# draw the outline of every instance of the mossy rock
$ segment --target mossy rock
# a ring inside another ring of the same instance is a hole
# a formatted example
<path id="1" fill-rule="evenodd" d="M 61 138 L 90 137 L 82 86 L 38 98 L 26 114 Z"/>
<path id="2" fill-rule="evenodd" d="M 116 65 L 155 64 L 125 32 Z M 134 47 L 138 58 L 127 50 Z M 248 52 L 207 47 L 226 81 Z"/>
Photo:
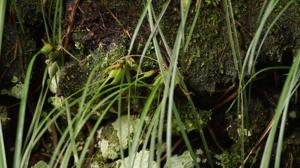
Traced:
<path id="1" fill-rule="evenodd" d="M 194 91 L 198 93 L 209 92 L 211 93 L 215 91 L 218 84 L 226 85 L 233 82 L 237 76 L 237 72 L 234 65 L 233 57 L 231 53 L 230 43 L 229 43 L 227 30 L 224 12 L 221 7 L 217 7 L 205 6 L 201 11 L 190 43 L 187 52 L 180 58 L 179 62 L 181 66 L 181 70 L 185 77 L 185 79 Z"/>
<path id="2" fill-rule="evenodd" d="M 278 65 L 279 64 L 290 64 L 292 60 L 293 56 L 300 47 L 300 29 L 298 25 L 300 24 L 299 17 L 300 19 L 300 6 L 299 2 L 295 2 L 285 11 L 272 28 L 266 39 L 263 44 L 258 60 L 258 64 Z M 242 27 L 240 27 L 240 31 L 243 35 L 243 46 L 242 47 L 246 49 L 249 45 L 251 41 L 258 26 L 258 22 L 259 14 L 261 8 L 264 1 L 260 0 L 261 1 L 246 1 L 244 5 L 245 9 L 239 12 L 238 16 L 239 16 L 238 20 Z M 280 1 L 269 17 L 266 23 L 265 28 L 262 33 L 262 36 L 264 36 L 268 27 L 271 23 L 278 15 L 284 7 L 289 1 L 285 0 L 284 1 Z"/>
<path id="3" fill-rule="evenodd" d="M 100 73 L 103 70 L 111 64 L 123 56 L 124 56 L 126 50 L 124 46 L 121 42 L 117 44 L 116 43 L 112 43 L 107 47 L 107 51 L 104 50 L 102 45 L 100 43 L 99 47 L 92 52 L 84 59 L 80 62 L 71 62 L 65 65 L 62 70 L 61 74 L 59 78 L 58 89 L 58 95 L 63 96 L 69 96 L 73 93 L 84 87 L 91 72 L 94 67 L 97 66 L 97 70 L 96 71 Z M 101 80 L 102 75 L 97 77 L 95 77 L 94 81 Z"/>
<path id="4" fill-rule="evenodd" d="M 194 91 L 199 94 L 208 93 L 213 93 L 218 89 L 225 88 L 232 84 L 237 78 L 237 70 L 235 66 L 229 39 L 224 9 L 221 4 L 213 5 L 204 3 L 194 30 L 192 38 L 186 53 L 181 56 L 179 60 L 181 67 L 181 71 L 187 82 Z M 256 65 L 283 65 L 290 64 L 294 55 L 300 46 L 299 37 L 299 24 L 300 12 L 299 3 L 293 3 L 279 19 L 271 30 L 263 45 Z M 241 61 L 243 61 L 248 48 L 257 28 L 258 17 L 264 0 L 257 1 L 232 1 L 235 18 L 241 54 Z M 268 27 L 288 1 L 283 1 L 276 7 L 270 16 L 262 33 L 263 36 Z M 164 22 L 165 30 L 170 29 L 173 24 L 173 29 L 176 30 L 176 24 Z M 192 17 L 186 22 L 191 24 Z M 262 66 L 255 66 L 258 69 Z M 168 31 L 172 32 L 176 33 L 176 31 Z M 193 16 L 193 11 L 190 15 Z"/>

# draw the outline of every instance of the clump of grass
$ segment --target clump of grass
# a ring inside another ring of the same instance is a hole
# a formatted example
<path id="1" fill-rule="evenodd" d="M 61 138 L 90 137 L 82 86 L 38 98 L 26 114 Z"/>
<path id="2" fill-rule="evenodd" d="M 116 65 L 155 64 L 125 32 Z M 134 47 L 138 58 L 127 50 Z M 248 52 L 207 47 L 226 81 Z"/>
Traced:
<path id="1" fill-rule="evenodd" d="M 13 162 L 14 167 L 21 167 L 21 158 L 22 158 L 21 154 L 23 138 L 24 127 L 24 123 L 26 111 L 26 107 L 28 94 L 29 89 L 30 81 L 31 76 L 34 63 L 37 57 L 41 54 L 47 54 L 52 50 L 52 46 L 48 44 L 45 44 L 43 48 L 42 48 L 34 55 L 29 64 L 27 70 L 25 77 L 23 91 L 22 89 L 22 94 L 19 111 L 18 115 L 18 119 L 16 135 L 15 149 L 14 158 L 14 164 Z"/>
<path id="2" fill-rule="evenodd" d="M 251 79 L 255 77 L 258 73 L 255 73 L 255 66 L 261 50 L 266 38 L 276 22 L 282 15 L 295 1 L 289 1 L 281 10 L 266 28 L 268 19 L 273 11 L 277 5 L 279 1 L 270 1 L 265 1 L 260 13 L 260 16 L 258 20 L 258 26 L 254 36 L 247 50 L 246 56 L 243 62 L 242 66 L 240 66 L 239 81 L 239 85 L 237 101 L 238 111 L 238 115 L 241 115 L 241 121 L 240 126 L 242 130 L 244 129 L 245 125 L 245 119 L 247 115 L 247 102 L 245 89 L 248 84 L 251 84 Z M 230 28 L 228 32 L 233 32 L 233 37 L 229 34 L 230 39 L 233 53 L 239 53 L 238 48 L 235 47 L 238 41 L 234 31 L 230 31 Z M 270 157 L 270 153 L 264 152 L 263 158 L 261 163 L 261 167 L 268 167 L 269 162 L 271 158 Z M 244 161 L 244 143 L 245 139 L 243 131 L 240 136 L 241 148 L 241 156 Z M 230 22 L 231 18 L 227 16 L 227 24 L 234 26 L 234 23 Z M 250 76 L 250 80 L 245 83 L 245 78 L 246 74 Z M 270 138 L 269 139 L 266 144 L 272 144 L 274 139 Z M 276 126 L 272 126 L 272 131 L 276 130 Z M 271 149 L 270 145 L 266 145 L 268 146 L 267 152 Z M 231 6 L 230 3 L 225 5 Z M 269 137 L 275 136 L 270 134 Z M 280 126 L 284 127 L 284 123 Z M 282 141 L 280 141 L 280 145 L 282 145 Z M 277 162 L 276 159 L 276 165 L 279 166 Z M 242 166 L 244 166 L 244 162 L 242 162 Z M 292 87 L 293 89 L 293 85 L 289 85 Z M 280 160 L 277 156 L 275 157 Z M 264 35 L 262 37 L 263 31 Z M 278 106 L 280 104 L 280 100 L 279 102 Z M 270 69 L 266 68 L 265 70 Z M 276 67 L 270 68 L 272 69 Z"/>
<path id="3" fill-rule="evenodd" d="M 282 149 L 284 134 L 285 129 L 288 110 L 289 105 L 291 97 L 292 97 L 294 92 L 298 89 L 299 85 L 300 77 L 300 51 L 298 51 L 298 52 L 294 59 L 293 63 L 290 68 L 289 72 L 284 84 L 275 112 L 273 119 L 272 126 L 268 137 L 263 155 L 261 165 L 259 166 L 264 167 L 269 167 L 269 165 L 270 161 L 276 134 L 280 119 L 281 119 L 281 122 L 279 128 L 279 134 L 277 142 L 275 161 L 275 167 L 280 167 L 280 164 Z"/>
<path id="4" fill-rule="evenodd" d="M 193 159 L 195 166 L 200 168 L 195 153 L 187 134 L 174 100 L 174 91 L 177 85 L 187 91 L 186 85 L 178 69 L 178 58 L 186 52 L 200 12 L 202 1 L 197 0 L 195 8 L 196 12 L 189 32 L 186 33 L 187 23 L 192 5 L 192 0 L 180 1 L 180 16 L 181 20 L 177 31 L 175 41 L 167 41 L 164 32 L 160 29 L 161 21 L 170 5 L 171 0 L 167 0 L 163 5 L 160 13 L 156 15 L 151 0 L 147 1 L 132 37 L 127 56 L 121 58 L 101 72 L 104 78 L 95 81 L 95 76 L 99 76 L 99 65 L 94 67 L 87 80 L 84 87 L 62 100 L 61 107 L 55 107 L 44 116 L 42 115 L 49 88 L 49 81 L 54 76 L 49 76 L 45 68 L 41 91 L 29 129 L 24 141 L 24 122 L 30 79 L 35 59 L 41 54 L 51 54 L 53 45 L 57 48 L 62 48 L 62 36 L 61 29 L 63 0 L 58 0 L 56 4 L 52 27 L 48 27 L 47 17 L 43 11 L 47 40 L 51 45 L 46 43 L 44 47 L 34 55 L 28 67 L 24 83 L 24 88 L 20 106 L 14 160 L 14 167 L 28 167 L 29 159 L 34 148 L 42 138 L 49 128 L 54 127 L 60 131 L 60 137 L 47 166 L 52 167 L 67 167 L 71 166 L 82 167 L 85 161 L 96 132 L 113 108 L 117 108 L 116 113 L 119 118 L 126 111 L 128 116 L 132 115 L 131 104 L 135 101 L 142 101 L 144 105 L 138 115 L 139 121 L 128 149 L 129 157 L 128 167 L 134 167 L 137 152 L 142 142 L 144 152 L 149 144 L 149 166 L 154 160 L 161 167 L 162 155 L 166 151 L 166 167 L 172 167 L 171 159 L 172 155 L 172 138 L 173 134 L 172 125 L 174 120 L 178 123 L 182 137 Z M 261 71 L 255 73 L 255 64 L 265 39 L 277 20 L 282 14 L 294 1 L 288 3 L 266 29 L 266 34 L 262 36 L 268 18 L 279 1 L 265 2 L 261 13 L 257 30 L 247 52 L 244 62 L 241 61 L 241 56 L 231 1 L 224 0 L 224 7 L 228 29 L 228 34 L 236 69 L 239 73 L 239 84 L 237 101 L 238 115 L 241 115 L 240 128 L 244 130 L 244 119 L 246 115 L 247 102 L 245 89 Z M 290 98 L 299 85 L 300 51 L 291 66 L 276 109 L 272 127 L 267 141 L 265 150 L 262 158 L 261 167 L 268 167 L 271 159 L 271 155 L 278 123 L 281 119 L 276 156 L 275 166 L 279 167 L 287 111 Z M 133 66 L 130 57 L 136 39 L 143 23 L 147 20 L 151 30 L 141 55 L 139 64 Z M 153 46 L 159 70 L 151 70 L 146 72 L 142 72 L 142 64 L 151 45 Z M 84 127 L 93 115 L 98 115 L 89 133 L 84 139 L 85 143 L 79 151 L 78 143 L 81 139 L 80 135 L 83 131 Z M 196 124 L 211 167 L 214 166 L 202 127 Z M 1 124 L 0 122 L 0 147 L 2 167 L 7 167 L 6 162 Z M 244 161 L 244 146 L 245 136 L 242 130 L 240 135 L 241 149 L 241 160 Z M 146 98 L 142 99 L 134 94 L 141 89 L 146 90 Z M 1 7 L 5 6 L 5 0 L 0 5 L 0 22 L 4 20 L 4 13 Z M 190 95 L 186 95 L 192 109 L 196 114 L 196 109 Z M 67 122 L 64 126 L 57 123 L 60 118 Z M 125 153 L 121 147 L 120 156 L 124 161 Z M 0 39 L 3 31 L 3 24 L 0 23 Z M 250 80 L 245 81 L 246 74 L 251 75 Z M 166 59 L 161 52 L 162 48 L 166 51 Z M 77 109 L 75 115 L 71 110 L 74 106 Z M 150 125 L 144 121 L 150 116 Z M 42 0 L 40 5 L 44 10 L 44 4 Z M 274 67 L 264 69 L 263 71 L 274 69 Z M 153 79 L 146 82 L 149 77 Z M 122 106 L 127 103 L 127 107 Z M 73 96 L 79 94 L 79 97 Z M 166 146 L 165 150 L 162 146 Z"/>

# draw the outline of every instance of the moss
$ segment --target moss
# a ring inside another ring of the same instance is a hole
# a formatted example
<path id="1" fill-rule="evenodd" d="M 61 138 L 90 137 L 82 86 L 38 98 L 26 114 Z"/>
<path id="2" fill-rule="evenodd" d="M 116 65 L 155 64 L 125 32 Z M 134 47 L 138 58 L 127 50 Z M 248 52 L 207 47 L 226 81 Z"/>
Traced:
<path id="1" fill-rule="evenodd" d="M 63 68 L 60 75 L 58 89 L 57 94 L 65 97 L 70 95 L 80 89 L 84 87 L 88 77 L 93 68 L 97 65 L 99 69 L 98 70 L 99 72 L 123 56 L 124 56 L 126 50 L 125 49 L 124 45 L 122 43 L 118 44 L 114 43 L 110 44 L 106 50 L 105 49 L 102 43 L 100 43 L 98 48 L 95 50 L 88 56 L 80 62 L 73 62 L 69 63 L 63 67 Z M 95 78 L 95 80 L 100 80 L 99 78 Z"/>
<path id="2" fill-rule="evenodd" d="M 224 9 L 217 0 L 207 0 L 203 5 L 192 36 L 187 52 L 180 57 L 179 62 L 181 66 L 181 70 L 187 82 L 196 93 L 211 93 L 215 92 L 217 88 L 225 87 L 231 84 L 237 77 L 237 72 L 234 65 L 233 58 L 228 35 Z M 299 18 L 300 9 L 298 3 L 294 3 L 278 21 L 272 30 L 265 42 L 261 51 L 258 63 L 280 64 L 290 58 L 300 46 L 299 35 Z M 257 28 L 258 16 L 262 5 L 264 1 L 238 1 L 236 0 L 232 2 L 234 15 L 236 20 L 236 24 L 241 51 L 241 59 L 243 59 L 255 32 Z M 174 41 L 180 20 L 177 6 L 173 5 L 167 12 L 168 14 L 162 24 L 162 28 L 166 33 L 167 41 Z M 277 15 L 287 1 L 287 0 L 281 2 L 271 15 L 266 25 L 266 29 Z M 191 26 L 192 16 L 186 23 Z M 190 30 L 188 27 L 186 33 Z M 193 11 L 190 15 L 193 16 Z M 262 34 L 264 35 L 265 29 Z"/>
<path id="3" fill-rule="evenodd" d="M 228 168 L 239 167 L 241 164 L 241 159 L 240 150 L 234 151 L 230 150 L 232 151 L 225 151 L 221 154 L 219 160 L 220 158 L 220 166 L 223 168 Z"/>
<path id="4" fill-rule="evenodd" d="M 91 161 L 90 168 L 110 168 L 112 167 L 110 163 L 107 163 L 106 159 L 105 159 L 102 157 L 100 152 L 96 152 L 92 158 Z"/>
<path id="5" fill-rule="evenodd" d="M 300 29 L 299 28 L 299 19 L 300 15 L 299 2 L 293 3 L 279 19 L 271 30 L 263 44 L 259 57 L 258 62 L 260 64 L 284 64 L 289 62 L 288 59 L 291 59 L 292 55 L 295 54 L 300 45 L 299 40 Z M 245 1 L 243 6 L 243 10 L 239 11 L 237 15 L 239 16 L 240 32 L 244 35 L 243 42 L 243 48 L 248 48 L 249 44 L 253 37 L 258 25 L 258 16 L 262 5 L 264 1 L 260 0 L 261 1 Z M 264 36 L 268 27 L 269 27 L 271 23 L 279 13 L 288 1 L 289 0 L 283 0 L 285 1 L 280 1 L 268 19 L 261 36 Z"/>
<path id="6" fill-rule="evenodd" d="M 198 111 L 194 112 L 192 107 L 187 103 L 186 104 L 182 104 L 178 106 L 178 111 L 179 109 L 181 119 L 187 132 L 188 132 L 199 129 L 200 126 L 200 128 L 204 128 L 208 125 L 207 124 L 211 119 L 212 111 L 208 110 L 203 110 L 195 109 Z M 176 129 L 179 133 L 180 131 L 178 124 L 176 120 L 174 120 L 173 125 Z"/>
<path id="7" fill-rule="evenodd" d="M 277 23 L 274 27 L 267 41 L 266 40 L 265 48 L 268 48 L 269 52 L 266 55 L 269 60 L 274 61 L 280 62 L 285 61 L 287 57 L 290 57 L 296 53 L 300 46 L 299 36 L 300 34 L 300 29 L 298 25 L 300 24 L 299 17 L 300 19 L 300 4 L 298 3 L 294 3 L 280 18 Z M 272 20 L 281 10 L 288 1 L 287 0 L 285 1 L 281 1 L 278 8 L 275 9 L 274 13 L 275 14 L 271 16 Z"/>
<path id="8" fill-rule="evenodd" d="M 109 46 L 108 51 L 110 51 L 106 53 L 105 57 L 99 57 L 100 60 L 98 61 L 102 63 L 102 66 L 101 67 L 103 68 L 107 66 L 121 57 L 125 55 L 126 51 L 124 44 L 124 42 L 119 43 L 121 44 L 111 43 Z M 103 53 L 103 47 L 102 49 L 102 53 Z M 101 52 L 101 51 L 99 52 L 100 54 Z M 100 50 L 100 47 L 99 48 Z"/>
<path id="9" fill-rule="evenodd" d="M 210 8 L 209 6 L 205 6 L 201 11 L 196 25 L 195 30 L 188 48 L 187 52 L 181 57 L 179 61 L 181 65 L 181 70 L 189 84 L 197 93 L 210 92 L 214 92 L 217 84 L 225 85 L 229 83 L 233 82 L 237 74 L 234 68 L 233 57 L 232 59 L 231 51 L 227 35 L 226 23 L 223 10 L 218 8 Z"/>

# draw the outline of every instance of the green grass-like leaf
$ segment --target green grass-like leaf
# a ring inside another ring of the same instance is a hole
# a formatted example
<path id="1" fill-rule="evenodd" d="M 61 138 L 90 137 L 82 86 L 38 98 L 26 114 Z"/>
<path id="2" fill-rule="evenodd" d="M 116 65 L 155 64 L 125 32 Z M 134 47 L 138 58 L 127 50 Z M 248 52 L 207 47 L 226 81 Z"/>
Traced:
<path id="1" fill-rule="evenodd" d="M 7 162 L 6 158 L 5 145 L 3 137 L 3 134 L 1 120 L 0 122 L 0 166 L 4 168 L 7 168 Z"/>
<path id="2" fill-rule="evenodd" d="M 299 50 L 296 56 L 295 55 L 294 61 L 289 71 L 288 75 L 286 79 L 275 111 L 272 127 L 269 134 L 266 144 L 261 163 L 260 167 L 265 168 L 269 167 L 269 163 L 270 163 L 273 146 L 274 143 L 278 125 L 281 118 L 282 123 L 280 125 L 280 131 L 279 138 L 277 144 L 276 156 L 275 161 L 275 167 L 280 167 L 280 158 L 282 150 L 283 138 L 285 126 L 286 116 L 287 110 L 289 105 L 290 99 L 293 94 L 293 92 L 298 85 L 298 84 L 300 77 L 300 52 Z"/>
<path id="3" fill-rule="evenodd" d="M 6 10 L 6 0 L 2 0 L 0 3 L 0 55 L 1 53 L 2 43 L 2 39 L 4 27 L 5 16 Z"/>
<path id="4" fill-rule="evenodd" d="M 2 127 L 1 120 L 0 121 L 0 167 L 7 168 L 7 163 L 6 159 L 5 146 L 4 140 Z M 6 8 L 6 0 L 2 0 L 0 3 L 0 55 L 1 55 L 2 43 L 2 39 L 4 27 L 5 16 Z M 1 60 L 2 58 L 0 56 L 0 58 Z"/>
<path id="5" fill-rule="evenodd" d="M 21 101 L 18 115 L 18 119 L 16 137 L 15 146 L 14 159 L 14 163 L 13 161 L 14 168 L 19 168 L 21 165 L 21 160 L 22 156 L 21 153 L 23 138 L 24 126 L 24 122 L 26 111 L 26 109 L 28 94 L 29 89 L 30 81 L 31 76 L 34 63 L 37 57 L 40 53 L 40 51 L 34 55 L 29 64 L 27 70 L 24 82 L 24 86 L 23 87 Z"/>

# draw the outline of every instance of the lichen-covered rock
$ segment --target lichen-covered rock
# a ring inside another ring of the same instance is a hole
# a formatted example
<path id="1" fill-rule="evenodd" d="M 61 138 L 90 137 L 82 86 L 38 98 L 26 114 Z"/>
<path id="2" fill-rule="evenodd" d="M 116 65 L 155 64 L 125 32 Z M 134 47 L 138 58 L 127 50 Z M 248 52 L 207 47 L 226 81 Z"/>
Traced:
<path id="1" fill-rule="evenodd" d="M 44 161 L 40 161 L 38 162 L 33 166 L 31 167 L 34 168 L 48 168 L 48 164 Z"/>
<path id="2" fill-rule="evenodd" d="M 193 109 L 191 105 L 186 102 L 180 102 L 181 104 L 177 107 L 179 112 L 180 112 L 180 117 L 184 125 L 185 131 L 190 132 L 194 130 L 198 130 L 200 128 L 205 128 L 210 120 L 211 120 L 212 111 L 210 110 L 204 110 L 196 109 L 196 111 L 193 111 Z M 172 125 L 176 131 L 173 132 L 173 134 L 177 133 L 180 134 L 180 127 L 181 123 L 178 123 L 178 122 L 175 118 L 172 124 Z"/>
<path id="3" fill-rule="evenodd" d="M 212 7 L 204 7 L 201 11 L 190 43 L 187 52 L 180 58 L 179 62 L 181 66 L 181 70 L 185 77 L 185 79 L 191 87 L 196 93 L 210 92 L 211 93 L 215 91 L 218 84 L 224 85 L 232 83 L 237 77 L 237 72 L 235 68 L 234 63 L 233 57 L 231 53 L 230 43 L 229 43 L 227 30 L 224 12 L 222 8 Z"/>
<path id="4" fill-rule="evenodd" d="M 300 22 L 298 18 L 300 18 L 300 13 L 299 2 L 294 2 L 280 17 L 275 24 L 269 33 L 262 47 L 258 60 L 258 64 L 276 64 L 290 64 L 293 56 L 300 47 L 300 30 L 299 26 Z M 245 1 L 243 5 L 243 10 L 239 10 L 236 5 L 237 16 L 240 26 L 238 26 L 242 35 L 243 33 L 243 48 L 247 49 L 251 41 L 258 26 L 259 20 L 258 21 L 260 11 L 264 0 L 258 1 Z M 261 36 L 264 36 L 271 23 L 278 15 L 284 7 L 289 1 L 288 0 L 280 1 L 269 17 L 267 21 L 264 29 Z"/>
<path id="5" fill-rule="evenodd" d="M 83 59 L 83 61 L 77 62 L 76 61 L 69 63 L 63 67 L 60 73 L 59 82 L 57 92 L 58 95 L 66 97 L 71 95 L 73 93 L 84 87 L 87 81 L 89 75 L 92 70 L 96 65 L 99 73 L 102 70 L 107 67 L 125 54 L 125 47 L 121 42 L 120 44 L 112 43 L 107 47 L 107 51 L 105 51 L 102 44 L 100 43 L 98 48 L 93 51 L 90 55 Z M 101 78 L 95 78 L 94 81 L 101 80 Z"/>
<path id="6" fill-rule="evenodd" d="M 193 168 L 194 166 L 194 162 L 191 156 L 189 151 L 186 151 L 184 152 L 180 155 L 176 155 L 172 156 L 170 162 L 171 162 L 170 165 L 171 163 L 171 168 Z M 167 168 L 167 166 L 164 167 Z"/>
<path id="7" fill-rule="evenodd" d="M 152 167 L 157 167 L 157 165 L 155 161 L 150 161 L 150 152 L 146 150 L 145 151 L 141 151 L 136 154 L 134 162 L 132 166 L 131 167 L 129 161 L 130 163 L 129 157 L 124 158 L 124 160 L 120 160 L 116 161 L 115 167 L 113 168 L 126 168 L 130 167 L 135 168 L 148 168 L 148 165 Z M 185 167 L 188 168 L 190 167 Z"/>
<path id="8" fill-rule="evenodd" d="M 99 148 L 100 153 L 101 157 L 105 160 L 109 159 L 112 160 L 117 159 L 119 156 L 120 150 L 124 150 L 128 148 L 128 143 L 132 141 L 132 136 L 139 119 L 134 119 L 131 117 L 126 116 L 122 116 L 119 118 L 110 125 L 101 128 L 97 133 L 97 148 Z"/>
<path id="9" fill-rule="evenodd" d="M 232 84 L 238 78 L 231 47 L 229 40 L 228 30 L 226 22 L 226 15 L 222 3 L 217 3 L 217 1 L 206 1 L 201 9 L 190 43 L 186 52 L 179 57 L 179 62 L 184 78 L 195 93 L 201 94 L 206 93 L 214 93 L 217 89 L 226 87 Z M 259 56 L 257 60 L 257 65 L 267 64 L 269 65 L 290 64 L 293 56 L 300 46 L 300 31 L 299 24 L 300 12 L 299 3 L 295 1 L 279 19 L 271 30 L 264 42 Z M 256 31 L 259 23 L 258 17 L 264 0 L 256 1 L 236 1 L 232 1 L 234 15 L 236 22 L 236 26 L 242 62 Z M 174 12 L 164 23 L 164 30 L 170 34 L 175 33 L 172 35 L 166 35 L 174 38 L 178 25 L 177 22 L 181 21 L 174 16 L 179 14 Z M 271 23 L 289 0 L 280 1 L 280 2 L 271 14 L 262 32 L 263 37 Z M 191 16 L 195 16 L 193 10 L 191 10 Z M 193 17 L 190 18 L 187 23 L 191 23 Z M 167 39 L 172 41 L 172 38 Z M 218 5 L 211 5 L 215 3 Z"/>

